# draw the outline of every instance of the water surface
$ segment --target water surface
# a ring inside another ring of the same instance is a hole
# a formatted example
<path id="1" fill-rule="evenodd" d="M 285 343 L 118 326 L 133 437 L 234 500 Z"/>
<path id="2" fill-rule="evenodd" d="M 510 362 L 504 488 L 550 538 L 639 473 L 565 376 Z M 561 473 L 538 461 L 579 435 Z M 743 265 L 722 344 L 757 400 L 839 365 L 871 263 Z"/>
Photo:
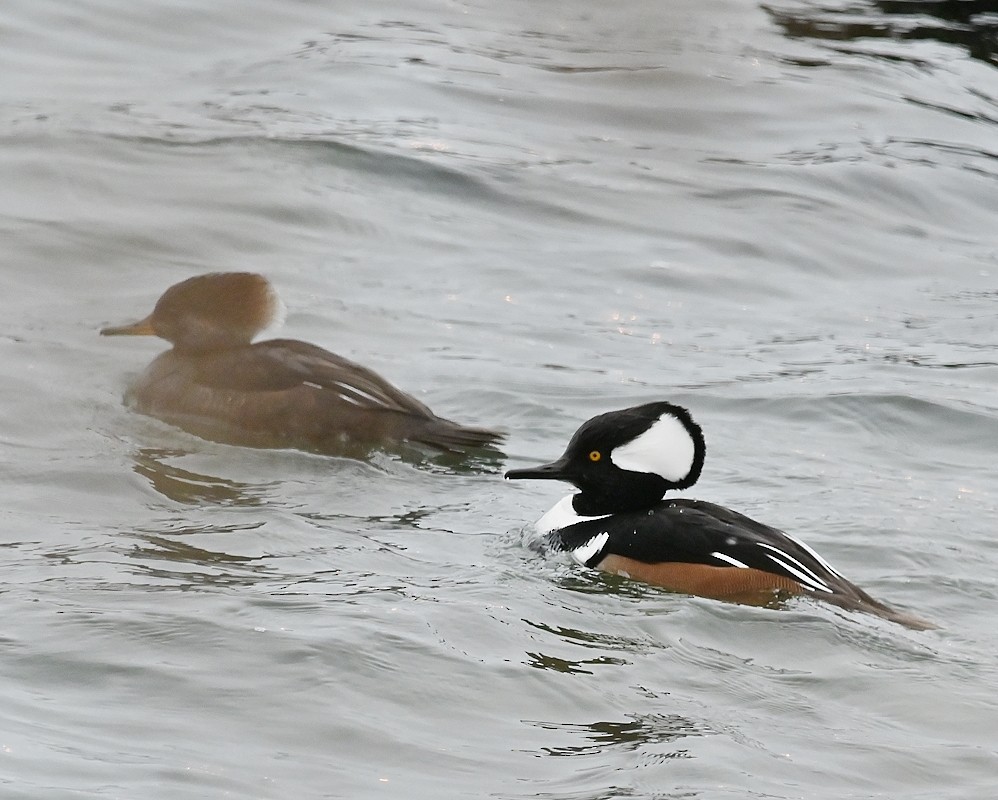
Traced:
<path id="1" fill-rule="evenodd" d="M 613 798 L 967 798 L 993 795 L 998 774 L 998 577 L 994 468 L 998 447 L 995 214 L 998 173 L 995 20 L 985 4 L 752 2 L 505 3 L 83 2 L 9 2 L 0 51 L 0 212 L 6 284 L 0 425 L 1 593 L 0 786 L 9 798 Z M 98 338 L 99 327 L 143 316 L 166 286 L 202 271 L 263 271 L 290 307 L 284 335 L 310 340 L 374 368 L 445 416 L 509 431 L 505 464 L 466 468 L 377 457 L 366 463 L 208 443 L 123 408 L 120 395 L 163 343 Z M 525 548 L 521 531 L 564 493 L 558 485 L 504 484 L 500 469 L 555 458 L 581 421 L 604 410 L 665 398 L 688 406 L 708 433 L 708 464 L 693 495 L 730 506 L 800 536 L 871 594 L 937 621 L 943 628 L 925 633 L 803 602 L 781 611 L 716 604 L 590 573 Z"/>

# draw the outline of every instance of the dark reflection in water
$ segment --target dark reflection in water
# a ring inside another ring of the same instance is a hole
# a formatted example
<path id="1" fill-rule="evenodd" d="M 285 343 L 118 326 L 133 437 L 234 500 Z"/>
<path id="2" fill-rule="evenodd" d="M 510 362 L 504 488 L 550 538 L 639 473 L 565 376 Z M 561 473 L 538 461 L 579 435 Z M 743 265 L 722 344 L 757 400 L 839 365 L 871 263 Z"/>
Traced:
<path id="1" fill-rule="evenodd" d="M 191 587 L 200 586 L 235 586 L 256 584 L 261 578 L 271 577 L 275 574 L 266 557 L 242 555 L 191 545 L 182 537 L 193 534 L 219 534 L 243 532 L 261 527 L 263 523 L 244 525 L 222 525 L 180 526 L 169 531 L 138 531 L 134 534 L 139 540 L 128 552 L 128 557 L 139 563 L 138 569 L 146 577 Z"/>
<path id="2" fill-rule="evenodd" d="M 433 452 L 423 449 L 412 448 L 399 452 L 402 460 L 431 472 L 442 474 L 470 475 L 475 474 L 499 474 L 504 470 L 505 454 L 496 447 L 485 446 L 468 453 L 461 454 Z"/>
<path id="3" fill-rule="evenodd" d="M 170 460 L 192 455 L 182 450 L 155 448 L 140 448 L 134 456 L 134 471 L 149 481 L 152 487 L 170 500 L 188 505 L 210 504 L 245 507 L 258 507 L 266 505 L 269 489 L 275 483 L 248 484 L 217 476 L 198 473 L 172 464 Z M 451 475 L 498 474 L 503 468 L 502 454 L 493 449 L 483 448 L 476 454 L 459 457 L 448 454 L 434 454 L 430 456 L 422 452 L 415 459 L 416 451 L 408 454 L 414 457 L 408 463 L 434 473 Z M 405 456 L 384 454 L 389 466 L 392 461 L 406 462 Z M 384 462 L 378 469 L 386 468 Z"/>
<path id="4" fill-rule="evenodd" d="M 548 655 L 541 653 L 527 652 L 528 659 L 525 663 L 529 666 L 540 669 L 557 671 L 566 674 L 593 674 L 592 670 L 584 668 L 588 666 L 606 666 L 611 665 L 622 666 L 628 664 L 627 660 L 607 657 L 602 657 L 577 661 Z"/>
<path id="5" fill-rule="evenodd" d="M 584 724 L 559 723 L 528 721 L 531 725 L 548 730 L 570 731 L 581 736 L 590 743 L 570 746 L 541 748 L 543 754 L 553 756 L 587 756 L 602 753 L 609 747 L 626 751 L 643 750 L 650 745 L 674 742 L 687 737 L 712 735 L 716 732 L 704 723 L 675 714 L 651 714 L 647 715 L 632 715 L 629 721 L 622 722 L 600 721 Z M 687 751 L 678 749 L 662 755 L 665 758 L 690 758 Z"/>
<path id="6" fill-rule="evenodd" d="M 173 501 L 185 504 L 202 504 L 206 502 L 222 505 L 249 506 L 258 506 L 262 504 L 263 487 L 245 484 L 214 476 L 209 476 L 186 470 L 168 463 L 168 459 L 179 458 L 188 455 L 185 451 L 143 448 L 135 456 L 134 471 L 148 480 L 154 489 Z"/>
<path id="7" fill-rule="evenodd" d="M 350 527 L 359 528 L 358 532 L 370 529 L 377 530 L 420 530 L 426 527 L 423 523 L 435 513 L 446 507 L 418 507 L 403 511 L 397 514 L 385 515 L 366 515 L 360 516 L 351 514 L 341 513 L 300 512 L 301 518 L 318 523 L 339 523 L 344 522 Z M 457 509 L 462 511 L 467 509 L 468 504 L 460 504 Z"/>
<path id="8" fill-rule="evenodd" d="M 649 585 L 613 574 L 591 570 L 586 570 L 563 577 L 558 583 L 564 589 L 582 594 L 611 594 L 634 598 L 642 598 L 647 596 L 649 592 L 671 594 L 665 590 L 656 588 L 650 588 Z"/>
<path id="9" fill-rule="evenodd" d="M 998 67 L 998 7 L 993 0 L 874 0 L 870 2 L 854 3 L 835 8 L 819 4 L 806 4 L 796 7 L 762 6 L 790 38 L 815 38 L 834 41 L 854 41 L 862 39 L 932 40 L 965 48 L 970 56 Z"/>
<path id="10" fill-rule="evenodd" d="M 524 623 L 540 631 L 552 634 L 564 641 L 590 648 L 622 650 L 633 652 L 642 648 L 640 642 L 630 638 L 589 632 L 561 626 L 551 626 L 544 623 L 533 622 L 525 619 Z"/>
<path id="11" fill-rule="evenodd" d="M 256 562 L 259 558 L 226 553 L 193 546 L 179 540 L 153 535 L 143 535 L 146 545 L 139 545 L 134 548 L 133 555 L 139 558 L 153 558 L 184 563 L 191 562 L 206 564 L 240 564 Z M 221 528 L 212 532 L 221 532 Z"/>
<path id="12" fill-rule="evenodd" d="M 552 635 L 561 642 L 591 650 L 611 650 L 632 655 L 661 647 L 658 643 L 653 645 L 646 641 L 629 637 L 617 636 L 587 631 L 561 626 L 552 626 L 544 623 L 523 619 L 524 624 L 544 633 Z M 525 664 L 533 668 L 556 671 L 565 674 L 593 674 L 591 667 L 608 666 L 627 666 L 632 662 L 625 658 L 605 655 L 577 660 L 551 655 L 541 652 L 533 652 L 527 651 Z"/>

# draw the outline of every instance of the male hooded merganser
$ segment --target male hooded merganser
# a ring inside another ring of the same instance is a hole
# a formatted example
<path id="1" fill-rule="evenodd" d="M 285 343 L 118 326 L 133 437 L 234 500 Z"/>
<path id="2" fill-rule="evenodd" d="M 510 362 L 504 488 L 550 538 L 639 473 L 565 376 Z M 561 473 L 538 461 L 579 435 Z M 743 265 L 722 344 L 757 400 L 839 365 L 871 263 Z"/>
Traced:
<path id="1" fill-rule="evenodd" d="M 560 500 L 536 525 L 555 549 L 568 551 L 577 563 L 688 594 L 756 605 L 768 605 L 783 597 L 801 595 L 816 597 L 848 609 L 861 610 L 920 630 L 936 626 L 888 607 L 844 578 L 810 547 L 783 532 L 721 506 L 693 499 L 662 499 L 667 490 L 690 488 L 699 478 L 705 458 L 704 434 L 686 409 L 667 402 L 656 402 L 596 416 L 580 426 L 561 458 L 544 466 L 507 471 L 505 478 L 565 480 L 581 490 Z"/>
<path id="2" fill-rule="evenodd" d="M 290 447 L 326 454 L 360 456 L 379 446 L 411 442 L 450 452 L 463 452 L 499 441 L 500 434 L 486 429 L 466 427 L 434 415 L 427 407 L 365 367 L 309 343 L 284 338 L 251 343 L 256 335 L 283 317 L 284 306 L 266 277 L 251 273 L 215 273 L 194 277 L 168 288 L 147 318 L 134 324 L 102 329 L 102 335 L 156 335 L 172 343 L 173 348 L 159 355 L 128 390 L 125 400 L 134 409 L 215 441 L 262 447 Z"/>

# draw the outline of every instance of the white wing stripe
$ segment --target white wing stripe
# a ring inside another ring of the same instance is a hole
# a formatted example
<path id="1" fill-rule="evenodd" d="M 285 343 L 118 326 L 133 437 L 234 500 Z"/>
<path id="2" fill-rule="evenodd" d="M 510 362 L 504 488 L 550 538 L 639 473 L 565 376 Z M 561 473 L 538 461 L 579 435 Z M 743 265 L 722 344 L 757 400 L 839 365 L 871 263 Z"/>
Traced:
<path id="1" fill-rule="evenodd" d="M 749 566 L 732 557 L 720 552 L 712 552 L 711 556 L 717 559 L 728 563 L 736 567 L 747 569 Z"/>
<path id="2" fill-rule="evenodd" d="M 784 551 L 772 545 L 760 541 L 759 545 L 769 550 L 778 554 L 781 558 L 785 559 L 793 564 L 800 570 L 804 572 L 812 578 L 817 583 L 824 585 L 823 579 L 815 571 Z"/>
<path id="3" fill-rule="evenodd" d="M 786 570 L 797 577 L 806 587 L 815 590 L 819 590 L 828 593 L 834 593 L 823 583 L 802 572 L 771 553 L 765 553 L 766 556 Z M 782 555 L 786 555 L 779 551 L 775 551 Z"/>
<path id="4" fill-rule="evenodd" d="M 344 392 L 350 393 L 355 399 L 350 402 L 355 402 L 356 405 L 362 405 L 356 399 L 365 400 L 378 406 L 385 407 L 389 407 L 389 405 L 384 399 L 361 390 L 356 387 L 344 382 L 336 381 L 334 385 L 341 388 L 343 392 L 338 392 L 338 395 L 344 399 L 348 399 L 348 395 Z"/>
<path id="5" fill-rule="evenodd" d="M 816 560 L 819 564 L 833 574 L 842 577 L 840 573 L 836 570 L 823 558 L 809 546 L 802 541 L 786 533 L 787 537 L 803 549 Z"/>

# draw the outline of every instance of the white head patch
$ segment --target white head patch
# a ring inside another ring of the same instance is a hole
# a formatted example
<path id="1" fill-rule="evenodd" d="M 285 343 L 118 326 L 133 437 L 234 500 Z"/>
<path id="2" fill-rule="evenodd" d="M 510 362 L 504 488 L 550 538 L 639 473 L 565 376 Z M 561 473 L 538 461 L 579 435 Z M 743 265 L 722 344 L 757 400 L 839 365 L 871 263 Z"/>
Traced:
<path id="1" fill-rule="evenodd" d="M 667 411 L 643 433 L 633 440 L 612 450 L 610 454 L 611 461 L 619 468 L 636 472 L 657 474 L 671 482 L 679 482 L 688 476 L 694 465 L 695 453 L 695 442 L 683 422 Z"/>

